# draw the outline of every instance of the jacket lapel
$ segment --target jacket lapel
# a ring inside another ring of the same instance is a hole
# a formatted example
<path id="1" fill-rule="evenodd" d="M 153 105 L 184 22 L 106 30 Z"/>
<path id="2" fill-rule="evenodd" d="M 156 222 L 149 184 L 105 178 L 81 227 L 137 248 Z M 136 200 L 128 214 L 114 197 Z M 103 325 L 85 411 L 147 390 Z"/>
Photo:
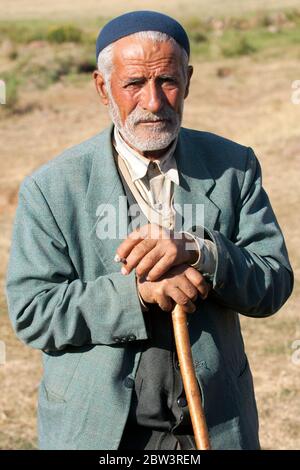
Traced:
<path id="1" fill-rule="evenodd" d="M 206 159 L 205 153 L 199 145 L 194 144 L 190 136 L 185 129 L 181 129 L 177 147 L 176 146 L 175 156 L 180 177 L 180 186 L 175 185 L 174 192 L 174 201 L 176 212 L 176 230 L 187 230 L 194 226 L 203 226 L 211 230 L 217 228 L 218 218 L 221 211 L 213 199 L 213 192 L 216 182 L 212 177 L 205 163 Z"/>
<path id="2" fill-rule="evenodd" d="M 119 271 L 120 267 L 113 260 L 116 250 L 123 239 L 127 237 L 127 231 L 130 221 L 128 216 L 126 196 L 115 163 L 112 151 L 111 136 L 113 126 L 111 126 L 95 138 L 95 147 L 85 204 L 86 209 L 90 216 L 91 224 L 89 235 L 98 255 L 108 272 Z M 175 153 L 179 173 L 180 185 L 174 185 L 174 201 L 176 212 L 176 230 L 188 230 L 194 225 L 203 225 L 209 229 L 215 229 L 220 211 L 213 199 L 213 191 L 215 183 L 205 164 L 205 156 L 203 150 L 194 144 L 188 135 L 186 129 L 181 129 Z M 202 216 L 204 210 L 204 220 Z"/>
<path id="3" fill-rule="evenodd" d="M 86 210 L 90 214 L 91 226 L 89 236 L 102 262 L 109 272 L 116 272 L 120 270 L 120 266 L 113 261 L 117 248 L 123 239 L 127 237 L 127 229 L 129 222 L 126 198 L 122 184 L 115 163 L 112 151 L 111 134 L 113 126 L 111 126 L 100 134 L 97 138 L 95 150 L 93 158 L 85 204 Z"/>

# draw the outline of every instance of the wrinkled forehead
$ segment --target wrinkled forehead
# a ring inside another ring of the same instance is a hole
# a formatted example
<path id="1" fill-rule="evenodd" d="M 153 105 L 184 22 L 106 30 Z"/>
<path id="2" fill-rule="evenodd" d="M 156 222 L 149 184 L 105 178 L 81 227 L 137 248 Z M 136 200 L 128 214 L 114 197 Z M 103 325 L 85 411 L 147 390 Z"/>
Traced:
<path id="1" fill-rule="evenodd" d="M 141 38 L 134 36 L 127 36 L 115 42 L 113 46 L 113 64 L 119 71 L 123 69 L 132 69 L 140 67 L 153 69 L 158 68 L 177 70 L 182 66 L 182 56 L 180 46 L 172 41 L 158 41 L 148 38 Z"/>

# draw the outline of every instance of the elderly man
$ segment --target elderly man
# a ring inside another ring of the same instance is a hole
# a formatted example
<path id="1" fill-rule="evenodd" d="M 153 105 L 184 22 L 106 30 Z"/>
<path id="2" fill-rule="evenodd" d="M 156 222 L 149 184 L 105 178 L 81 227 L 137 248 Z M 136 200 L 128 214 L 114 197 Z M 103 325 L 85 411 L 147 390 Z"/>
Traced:
<path id="1" fill-rule="evenodd" d="M 260 167 L 253 150 L 213 134 L 180 128 L 184 101 L 188 94 L 193 68 L 188 65 L 189 40 L 182 26 L 173 19 L 159 13 L 146 11 L 128 13 L 109 22 L 99 34 L 96 47 L 98 69 L 94 73 L 95 84 L 101 100 L 108 108 L 113 125 L 90 139 L 69 149 L 25 179 L 20 189 L 7 280 L 7 293 L 10 315 L 17 334 L 27 344 L 43 351 L 44 373 L 39 392 L 39 432 L 41 449 L 191 449 L 196 448 L 174 345 L 170 312 L 176 301 L 189 313 L 189 329 L 194 363 L 213 449 L 259 449 L 258 421 L 251 374 L 240 331 L 239 314 L 251 317 L 266 317 L 276 312 L 291 294 L 293 278 L 282 234 L 261 183 Z"/>

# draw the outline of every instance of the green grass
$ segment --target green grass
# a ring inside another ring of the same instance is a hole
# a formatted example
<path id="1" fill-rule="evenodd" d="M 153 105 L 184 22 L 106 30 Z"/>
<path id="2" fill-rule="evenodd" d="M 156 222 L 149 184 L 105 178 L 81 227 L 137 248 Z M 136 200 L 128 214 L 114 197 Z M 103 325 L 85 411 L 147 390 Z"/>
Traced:
<path id="1" fill-rule="evenodd" d="M 0 42 L 3 40 L 8 39 L 17 44 L 27 44 L 31 42 L 40 40 L 58 43 L 68 42 L 94 44 L 100 27 L 104 25 L 106 21 L 106 18 L 97 18 L 93 20 L 89 20 L 82 23 L 79 21 L 75 21 L 71 24 L 63 21 L 49 20 L 42 20 L 38 19 L 34 20 L 18 20 L 12 21 L 0 20 Z"/>
<path id="2" fill-rule="evenodd" d="M 291 345 L 286 342 L 284 342 L 280 343 L 266 344 L 263 349 L 264 354 L 268 355 L 274 357 L 272 356 L 291 355 L 292 354 Z"/>
<path id="3" fill-rule="evenodd" d="M 286 20 L 281 26 L 277 25 L 276 14 L 274 18 L 271 13 L 252 13 L 240 18 L 234 17 L 225 19 L 220 17 L 219 21 L 224 22 L 223 35 L 216 37 L 212 21 L 204 21 L 197 17 L 181 20 L 189 35 L 193 52 L 210 56 L 210 46 L 219 45 L 220 53 L 226 57 L 233 55 L 246 55 L 270 47 L 285 47 L 291 44 L 300 44 L 300 10 L 293 9 L 284 12 Z M 99 17 L 92 20 L 86 20 L 82 23 L 78 20 L 71 23 L 59 22 L 51 20 L 0 21 L 0 40 L 8 39 L 17 44 L 27 44 L 33 41 L 40 40 L 61 44 L 65 42 L 72 42 L 78 44 L 88 44 L 94 46 L 99 29 L 108 20 L 104 17 Z M 272 32 L 268 31 L 268 26 L 278 26 L 278 32 Z M 288 25 L 288 21 L 293 22 L 294 28 Z"/>
<path id="4" fill-rule="evenodd" d="M 29 83 L 39 89 L 45 89 L 54 83 L 62 80 L 76 81 L 76 74 L 90 79 L 90 74 L 96 67 L 94 52 L 96 38 L 100 27 L 108 20 L 104 17 L 99 17 L 84 21 L 76 20 L 72 24 L 61 21 L 50 20 L 0 21 L 0 42 L 8 38 L 12 44 L 7 58 L 6 69 L 0 70 L 0 78 L 5 80 L 7 84 L 7 111 L 15 111 L 18 106 L 20 88 Z M 267 12 L 252 13 L 240 18 L 230 17 L 217 19 L 224 26 L 216 32 L 216 25 L 210 20 L 204 21 L 196 16 L 192 18 L 187 18 L 182 21 L 190 37 L 192 60 L 217 60 L 224 58 L 237 58 L 245 56 L 253 56 L 262 60 L 267 57 L 284 56 L 288 54 L 299 54 L 300 36 L 300 10 L 285 10 L 284 22 L 278 26 L 278 17 Z M 43 41 L 44 49 L 20 47 L 28 45 L 35 41 Z"/>
<path id="5" fill-rule="evenodd" d="M 19 98 L 19 79 L 15 76 L 9 75 L 11 76 L 4 77 L 5 82 L 6 86 L 6 102 L 5 109 L 14 110 L 15 110 L 18 104 Z"/>
<path id="6" fill-rule="evenodd" d="M 276 55 L 285 54 L 288 47 L 295 50 L 300 43 L 300 10 L 288 10 L 285 12 L 286 22 L 281 25 L 277 25 L 276 18 L 269 14 L 263 13 L 250 14 L 242 18 L 231 18 L 226 20 L 220 19 L 224 24 L 222 31 L 217 34 L 213 29 L 212 24 L 206 23 L 196 18 L 188 20 L 184 23 L 189 35 L 191 42 L 192 55 L 197 58 L 210 59 L 237 57 L 269 52 L 273 57 L 276 50 Z M 287 24 L 291 22 L 294 24 Z"/>
<path id="7" fill-rule="evenodd" d="M 285 54 L 288 48 L 292 48 L 296 49 L 300 44 L 300 25 L 290 29 L 282 29 L 275 32 L 271 32 L 265 28 L 258 28 L 247 31 L 239 31 L 235 29 L 231 29 L 225 30 L 221 36 L 214 38 L 211 32 L 205 41 L 198 43 L 194 41 L 192 35 L 191 47 L 193 55 L 202 57 L 208 59 L 226 57 L 238 57 L 243 56 L 276 50 L 278 54 Z"/>
<path id="8" fill-rule="evenodd" d="M 46 20 L 16 21 L 6 21 L 2 20 L 0 23 L 0 40 L 8 39 L 17 44 L 26 44 L 32 41 L 37 40 L 45 40 L 49 27 L 51 27 L 51 21 Z"/>
<path id="9" fill-rule="evenodd" d="M 2 448 L 0 446 L 0 450 L 13 450 L 17 449 L 26 450 L 37 450 L 37 444 L 36 442 L 32 442 L 17 436 L 9 436 L 4 432 L 0 432 L 0 442 L 6 442 L 8 447 Z"/>
<path id="10" fill-rule="evenodd" d="M 292 389 L 288 388 L 283 388 L 280 392 L 280 398 L 290 398 L 294 397 L 297 393 L 297 390 Z"/>
<path id="11" fill-rule="evenodd" d="M 65 24 L 67 25 L 55 26 L 47 31 L 46 39 L 50 42 L 56 43 L 61 44 L 59 43 L 69 42 L 78 43 L 82 42 L 83 34 L 82 30 L 76 26 Z"/>

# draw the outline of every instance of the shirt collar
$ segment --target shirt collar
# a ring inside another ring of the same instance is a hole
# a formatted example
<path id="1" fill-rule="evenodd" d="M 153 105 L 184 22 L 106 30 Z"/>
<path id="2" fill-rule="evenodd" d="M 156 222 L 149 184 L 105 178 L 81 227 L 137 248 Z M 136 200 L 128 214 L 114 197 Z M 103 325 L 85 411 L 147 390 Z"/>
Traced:
<path id="1" fill-rule="evenodd" d="M 115 125 L 114 127 L 114 145 L 121 158 L 126 161 L 131 178 L 133 182 L 144 177 L 147 173 L 148 167 L 150 160 L 141 155 L 127 144 L 122 137 Z M 177 137 L 168 150 L 161 158 L 154 160 L 157 164 L 162 174 L 178 185 L 179 185 L 179 177 L 174 153 L 177 143 Z"/>

